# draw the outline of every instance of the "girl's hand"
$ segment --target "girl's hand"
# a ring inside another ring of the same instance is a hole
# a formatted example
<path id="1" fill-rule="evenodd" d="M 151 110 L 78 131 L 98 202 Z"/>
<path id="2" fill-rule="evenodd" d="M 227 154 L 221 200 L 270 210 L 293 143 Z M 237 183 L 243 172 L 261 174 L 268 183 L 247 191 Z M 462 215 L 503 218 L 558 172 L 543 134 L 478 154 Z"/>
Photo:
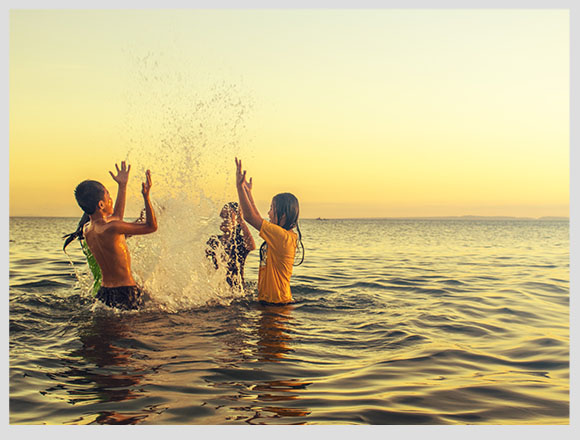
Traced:
<path id="1" fill-rule="evenodd" d="M 240 187 L 244 187 L 248 188 L 248 182 L 244 179 L 246 179 L 246 170 L 242 170 L 242 162 L 236 158 L 235 157 L 236 167 L 236 185 Z M 249 188 L 251 191 L 251 178 L 250 180 Z"/>
<path id="2" fill-rule="evenodd" d="M 129 176 L 129 172 L 131 167 L 130 164 L 127 168 L 125 161 L 121 161 L 121 168 L 120 170 L 117 164 L 115 164 L 117 175 L 114 175 L 113 172 L 109 171 L 109 172 L 114 180 L 120 185 L 126 185 L 128 181 Z"/>
<path id="3" fill-rule="evenodd" d="M 152 185 L 150 170 L 147 170 L 145 174 L 146 174 L 146 178 L 144 182 L 142 184 L 142 192 L 143 196 L 148 197 L 149 195 L 150 189 Z"/>
<path id="4" fill-rule="evenodd" d="M 251 176 L 249 182 L 247 181 L 244 182 L 244 186 L 247 191 L 251 191 L 252 189 L 252 179 Z"/>

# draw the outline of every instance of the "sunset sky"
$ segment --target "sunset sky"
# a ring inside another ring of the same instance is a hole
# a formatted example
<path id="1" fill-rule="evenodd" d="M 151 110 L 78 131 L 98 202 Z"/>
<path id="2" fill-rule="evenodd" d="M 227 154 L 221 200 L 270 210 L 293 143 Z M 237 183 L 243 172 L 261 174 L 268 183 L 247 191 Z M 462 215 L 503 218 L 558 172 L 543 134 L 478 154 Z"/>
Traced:
<path id="1" fill-rule="evenodd" d="M 155 177 L 151 196 L 179 197 L 182 192 L 199 190 L 214 200 L 235 199 L 234 156 L 240 157 L 254 182 L 254 196 L 264 217 L 273 194 L 289 190 L 300 199 L 302 218 L 492 215 L 536 217 L 569 215 L 569 13 L 565 10 L 193 10 L 46 10 L 12 10 L 9 23 L 9 149 L 10 215 L 80 216 L 73 194 L 74 186 L 86 178 L 100 180 L 114 192 L 116 186 L 107 172 L 125 158 L 132 163 L 131 200 L 137 199 L 142 171 L 148 166 Z"/>

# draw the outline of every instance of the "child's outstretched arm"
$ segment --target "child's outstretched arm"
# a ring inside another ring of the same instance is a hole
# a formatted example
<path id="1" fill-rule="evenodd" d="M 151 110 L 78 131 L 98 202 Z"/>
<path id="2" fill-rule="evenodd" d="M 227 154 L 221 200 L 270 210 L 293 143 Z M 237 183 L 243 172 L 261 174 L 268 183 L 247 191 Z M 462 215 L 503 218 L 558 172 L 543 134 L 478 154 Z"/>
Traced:
<path id="1" fill-rule="evenodd" d="M 150 171 L 146 170 L 146 178 L 142 185 L 142 193 L 144 198 L 145 208 L 145 223 L 129 223 L 122 221 L 117 221 L 111 222 L 111 227 L 114 232 L 120 234 L 139 235 L 148 234 L 156 231 L 158 226 L 153 208 L 150 199 L 149 194 L 152 183 Z"/>
<path id="2" fill-rule="evenodd" d="M 118 190 L 115 204 L 114 209 L 112 216 L 122 221 L 124 217 L 125 204 L 126 200 L 126 189 L 129 176 L 129 173 L 131 166 L 126 167 L 125 161 L 121 161 L 121 170 L 116 163 L 115 166 L 118 174 L 114 176 L 113 172 L 109 171 L 112 177 L 118 184 Z"/>
<path id="3" fill-rule="evenodd" d="M 146 170 L 146 180 L 142 184 L 142 193 L 144 198 L 145 208 L 145 221 L 144 225 L 149 228 L 152 232 L 156 231 L 158 227 L 154 211 L 152 207 L 149 195 L 152 184 L 151 175 L 150 170 Z"/>
<path id="4" fill-rule="evenodd" d="M 251 192 L 252 186 L 250 178 L 250 184 L 246 180 L 246 171 L 242 171 L 242 161 L 235 158 L 237 168 L 236 173 L 236 183 L 240 206 L 242 210 L 242 214 L 244 218 L 248 223 L 259 231 L 261 228 L 263 220 L 256 207 Z"/>

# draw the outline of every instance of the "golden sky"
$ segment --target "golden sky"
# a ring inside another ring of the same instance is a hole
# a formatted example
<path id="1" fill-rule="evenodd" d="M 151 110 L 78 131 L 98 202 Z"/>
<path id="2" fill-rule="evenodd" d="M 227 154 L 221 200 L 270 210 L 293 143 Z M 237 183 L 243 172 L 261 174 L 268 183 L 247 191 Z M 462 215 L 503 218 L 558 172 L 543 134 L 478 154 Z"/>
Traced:
<path id="1" fill-rule="evenodd" d="M 100 180 L 115 193 L 115 186 L 107 171 L 124 158 L 135 164 L 129 191 L 137 199 L 143 167 L 150 167 L 154 177 L 153 200 L 157 191 L 193 191 L 192 184 L 214 199 L 235 199 L 234 155 L 240 156 L 254 181 L 254 195 L 264 217 L 272 195 L 289 190 L 301 200 L 301 217 L 383 217 L 456 215 L 569 216 L 569 13 L 565 10 L 190 10 L 46 10 L 14 10 L 10 13 L 9 70 L 10 215 L 80 216 L 73 194 L 74 186 L 86 178 Z"/>

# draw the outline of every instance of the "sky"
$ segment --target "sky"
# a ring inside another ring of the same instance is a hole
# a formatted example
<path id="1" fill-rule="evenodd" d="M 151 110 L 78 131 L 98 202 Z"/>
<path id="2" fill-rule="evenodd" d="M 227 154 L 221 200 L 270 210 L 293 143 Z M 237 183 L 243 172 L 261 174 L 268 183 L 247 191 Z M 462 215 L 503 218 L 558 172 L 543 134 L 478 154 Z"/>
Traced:
<path id="1" fill-rule="evenodd" d="M 115 194 L 115 186 L 108 172 L 123 159 L 133 164 L 129 196 L 137 199 L 142 171 L 149 167 L 154 177 L 152 196 L 176 197 L 198 191 L 213 199 L 235 199 L 234 156 L 240 157 L 254 183 L 254 198 L 265 217 L 273 194 L 292 191 L 300 201 L 302 218 L 400 217 L 476 215 L 532 217 L 569 215 L 569 106 L 570 80 L 569 11 L 553 9 L 423 10 L 188 10 L 11 10 L 9 20 L 9 215 L 80 216 L 72 191 L 82 179 L 100 180 Z"/>

